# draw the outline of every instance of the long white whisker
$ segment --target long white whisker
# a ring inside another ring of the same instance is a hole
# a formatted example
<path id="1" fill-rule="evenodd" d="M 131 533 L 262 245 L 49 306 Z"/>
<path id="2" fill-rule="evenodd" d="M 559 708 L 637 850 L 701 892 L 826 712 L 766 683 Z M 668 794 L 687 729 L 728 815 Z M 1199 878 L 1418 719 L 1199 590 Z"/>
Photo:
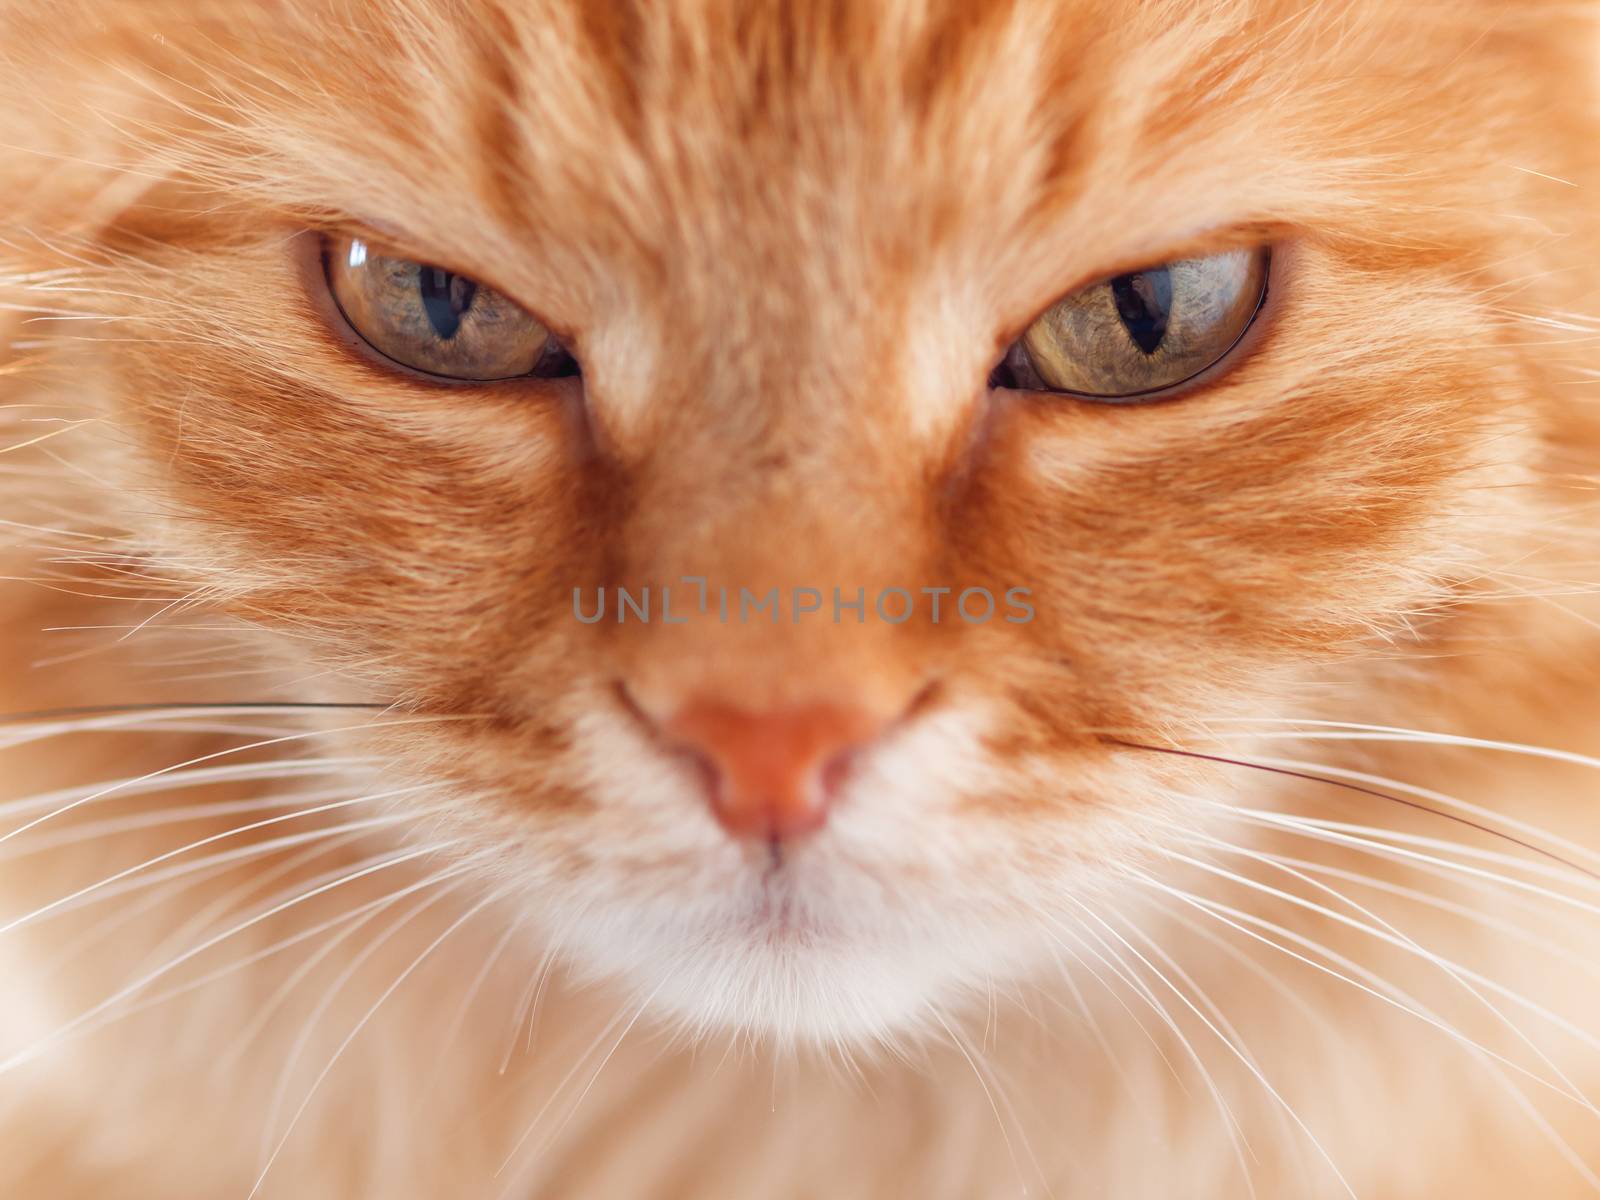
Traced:
<path id="1" fill-rule="evenodd" d="M 1134 1087 L 1121 1059 L 1112 1048 L 1111 1042 L 1080 989 L 1069 964 L 1064 961 L 1059 953 L 1054 955 L 1063 983 L 1072 998 L 1076 1015 L 1083 1021 L 1094 1041 L 1116 1074 L 1130 1100 L 1136 1107 L 1142 1119 L 1152 1122 L 1153 1118 L 1145 1108 L 1143 1099 Z M 1087 971 L 1087 966 L 1074 955 L 1075 960 Z M 1107 987 L 1103 980 L 1096 979 L 1103 987 Z M 1122 1003 L 1120 996 L 1114 996 L 1118 1003 Z M 1151 1040 L 1148 1031 L 1144 1031 L 1146 1038 Z M 1054 997 L 1049 998 L 1059 1004 Z"/>
<path id="2" fill-rule="evenodd" d="M 1583 1097 L 1567 1093 L 1560 1085 L 1476 1041 L 1437 1016 L 1411 996 L 1350 959 L 1275 922 L 1212 899 L 1200 897 L 1174 887 L 1133 868 L 1127 868 L 1129 877 L 1160 891 L 1248 937 L 1415 1018 L 1435 1028 L 1470 1051 L 1484 1055 L 1542 1087 L 1585 1108 L 1589 1104 Z M 1250 928 L 1253 924 L 1323 957 L 1341 969 L 1335 969 Z"/>
<path id="3" fill-rule="evenodd" d="M 234 975 L 342 924 L 360 917 L 374 907 L 381 906 L 397 893 L 391 893 L 363 903 L 350 910 L 315 923 L 246 956 L 178 985 L 150 995 L 135 1003 L 104 1014 L 83 1028 L 75 1031 L 72 1036 L 81 1036 L 107 1025 L 189 994 Z M 459 864 L 400 890 L 405 894 L 466 869 Z"/>
<path id="4" fill-rule="evenodd" d="M 303 1021 L 299 1032 L 281 1059 L 277 1080 L 263 1123 L 260 1154 L 263 1164 L 269 1164 L 278 1116 L 286 1100 L 294 1068 L 310 1042 L 326 1013 L 347 985 L 385 945 L 424 913 L 462 887 L 465 881 L 459 879 L 443 891 L 423 898 L 415 907 L 373 938 L 343 966 Z M 451 872 L 441 872 L 447 879 Z"/>
<path id="5" fill-rule="evenodd" d="M 992 1087 L 974 1054 L 937 1009 L 930 1007 L 928 1011 L 960 1053 L 978 1081 L 990 1108 L 1015 1171 L 1020 1177 L 1023 1173 L 1021 1165 L 1001 1111 L 1001 1104 L 997 1098 L 998 1086 Z M 1024 1145 L 1037 1178 L 1046 1179 L 1037 1159 L 1024 1138 Z M 1013 1108 L 1008 1100 L 1005 1106 L 1013 1122 L 1018 1124 L 1018 1133 L 1022 1132 Z"/>
<path id="6" fill-rule="evenodd" d="M 301 805 L 312 805 L 347 796 L 352 788 L 347 786 L 306 791 L 274 793 L 247 800 L 223 801 L 208 803 L 182 803 L 160 809 L 84 823 L 66 829 L 38 835 L 27 842 L 0 854 L 0 860 L 16 860 L 87 843 L 111 839 L 133 832 Z"/>
<path id="7" fill-rule="evenodd" d="M 1269 757 L 1258 757 L 1250 761 L 1254 765 L 1311 771 L 1330 778 L 1378 786 L 1397 793 L 1422 799 L 1471 816 L 1496 827 L 1511 830 L 1541 845 L 1555 846 L 1571 857 L 1600 865 L 1600 853 L 1590 847 L 1552 833 L 1548 830 L 1486 806 L 1475 804 L 1436 790 L 1422 787 L 1384 776 L 1315 762 Z M 1591 877 L 1586 881 L 1592 886 L 1600 886 L 1600 882 Z"/>
<path id="8" fill-rule="evenodd" d="M 433 873 L 416 882 L 361 906 L 336 920 L 349 926 L 301 962 L 262 1003 L 248 1024 L 242 1027 L 226 1052 L 217 1061 L 217 1069 L 224 1075 L 242 1058 L 249 1045 L 270 1022 L 273 1016 L 298 986 L 324 961 L 369 923 L 407 897 L 465 872 L 468 867 L 458 864 Z M 269 1111 L 267 1127 L 271 1126 L 277 1110 L 276 1104 Z M 296 1056 L 292 1050 L 284 1059 L 286 1069 Z"/>
<path id="9" fill-rule="evenodd" d="M 439 1040 L 441 1054 L 447 1051 L 454 1043 L 464 1026 L 472 1006 L 513 940 L 520 933 L 525 932 L 519 921 L 508 922 L 507 927 L 488 954 L 466 989 L 452 1019 L 444 1028 L 444 1033 Z"/>
<path id="10" fill-rule="evenodd" d="M 420 790 L 423 784 L 388 792 L 337 800 L 284 814 L 280 814 L 206 836 L 152 857 L 116 872 L 94 883 L 80 888 L 25 915 L 0 924 L 0 936 L 22 927 L 60 908 L 90 896 L 98 891 L 181 855 L 228 839 L 276 825 Z M 385 824 L 393 824 L 402 818 L 380 817 L 372 820 Z M 242 848 L 246 852 L 256 850 L 255 845 Z M 366 825 L 373 829 L 379 825 Z"/>
<path id="11" fill-rule="evenodd" d="M 408 978 L 425 962 L 440 945 L 482 910 L 509 893 L 510 888 L 503 888 L 481 899 L 438 935 L 400 974 L 368 1009 L 340 1044 L 308 1090 L 264 1167 L 260 1172 L 247 1198 L 253 1200 L 258 1196 L 268 1174 L 313 1098 L 344 1053 L 381 1007 Z"/>
<path id="12" fill-rule="evenodd" d="M 1565 963 L 1600 979 L 1600 964 L 1573 951 L 1568 945 L 1536 933 L 1520 925 L 1473 906 L 1450 900 L 1423 889 L 1410 887 L 1383 878 L 1306 859 L 1274 852 L 1269 857 L 1275 861 L 1290 865 L 1308 873 L 1325 875 L 1404 899 L 1411 902 L 1445 912 L 1540 950 Z"/>
<path id="13" fill-rule="evenodd" d="M 1214 807 L 1248 822 L 1297 833 L 1313 839 L 1351 847 L 1396 860 L 1426 864 L 1451 872 L 1536 896 L 1556 904 L 1592 915 L 1600 915 L 1600 906 L 1521 879 L 1489 871 L 1464 863 L 1407 849 L 1403 843 L 1417 843 L 1417 837 L 1375 827 L 1347 826 L 1342 823 L 1218 803 Z M 1472 848 L 1429 839 L 1428 843 L 1445 847 L 1464 856 L 1472 854 Z M 1533 872 L 1539 870 L 1536 864 L 1507 859 Z M 1349 829 L 1361 829 L 1363 834 L 1350 833 Z M 1485 857 L 1485 852 L 1478 852 L 1476 857 Z"/>
<path id="14" fill-rule="evenodd" d="M 1600 758 L 1580 753 L 1536 745 L 1374 724 L 1320 720 L 1234 717 L 1225 719 L 1220 723 L 1271 724 L 1281 727 L 1276 730 L 1254 730 L 1236 735 L 1259 739 L 1379 742 L 1477 748 L 1595 768 L 1600 768 Z M 1305 729 L 1282 729 L 1283 726 L 1305 726 Z M 1211 735 L 1222 736 L 1212 728 Z"/>
<path id="15" fill-rule="evenodd" d="M 287 848 L 318 841 L 346 832 L 384 829 L 406 824 L 409 818 L 401 815 L 387 815 L 316 828 L 305 832 L 285 835 L 214 853 L 190 862 L 174 864 L 163 869 L 131 877 L 120 877 L 101 881 L 80 890 L 80 894 L 64 897 L 14 920 L 9 929 L 73 911 L 91 904 L 102 903 L 126 894 L 154 887 L 166 882 L 208 870 L 217 864 L 241 862 L 263 857 Z"/>
<path id="16" fill-rule="evenodd" d="M 212 752 L 134 778 L 131 783 L 135 785 L 162 778 L 184 769 L 238 754 L 318 737 L 329 737 L 344 733 L 368 731 L 379 728 L 389 728 L 421 722 L 412 720 L 377 722 L 290 734 Z M 123 785 L 112 785 L 66 804 L 36 818 L 0 836 L 0 845 L 53 818 L 114 793 Z"/>
<path id="17" fill-rule="evenodd" d="M 309 844 L 297 853 L 288 855 L 268 868 L 252 861 L 252 869 L 240 885 L 230 889 L 193 915 L 154 950 L 148 967 L 165 955 L 172 944 L 186 944 L 189 937 L 219 913 L 233 910 L 240 900 L 326 854 L 333 853 L 363 834 L 356 832 Z M 179 897 L 186 891 L 234 868 L 234 862 L 226 861 L 174 881 L 170 887 L 148 889 L 138 901 L 120 907 L 116 913 L 97 920 L 53 955 L 46 969 L 57 970 L 94 945 L 113 935 L 126 924 Z"/>
<path id="18" fill-rule="evenodd" d="M 1082 947 L 1131 987 L 1172 1034 L 1195 1067 L 1202 1083 L 1219 1113 L 1241 1172 L 1253 1194 L 1253 1178 L 1246 1159 L 1256 1157 L 1246 1141 L 1241 1126 L 1197 1049 L 1150 986 L 1132 970 L 1118 952 L 1100 935 L 1086 926 L 1081 926 L 1083 933 L 1094 940 L 1104 950 L 1104 954 L 1087 944 Z M 1035 908 L 1036 912 L 1059 931 L 1071 937 L 1071 932 L 1042 910 Z M 1183 1089 L 1188 1090 L 1169 1060 L 1167 1064 Z M 1088 912 L 1087 906 L 1075 901 L 1077 906 Z"/>
<path id="19" fill-rule="evenodd" d="M 352 758 L 305 758 L 191 769 L 158 779 L 131 777 L 96 784 L 61 789 L 0 804 L 0 815 L 10 815 L 40 809 L 52 809 L 67 801 L 86 798 L 96 792 L 124 797 L 146 794 L 152 791 L 198 787 L 216 783 L 231 783 L 295 778 L 338 774 L 342 769 L 362 766 L 371 760 Z"/>
<path id="20" fill-rule="evenodd" d="M 1371 925 L 1354 920 L 1349 926 L 1409 952 L 1438 968 L 1486 1009 L 1538 1058 L 1573 1094 L 1582 1095 L 1582 1091 L 1530 1037 L 1505 1012 L 1486 997 L 1471 980 L 1474 975 L 1443 955 L 1428 949 L 1374 911 L 1334 888 L 1272 857 L 1207 837 L 1206 842 L 1217 848 L 1249 858 L 1288 875 L 1354 910 Z M 1224 872 L 1222 876 L 1236 882 L 1233 872 Z M 1315 905 L 1310 910 L 1320 912 L 1323 906 Z"/>
<path id="21" fill-rule="evenodd" d="M 543 1145 L 547 1145 L 556 1139 L 582 1105 L 606 1067 L 638 1022 L 644 1015 L 664 984 L 661 984 L 643 999 L 591 1075 L 563 1118 L 544 1140 Z M 511 1153 L 514 1157 L 538 1122 L 537 1118 Z M 517 1189 L 513 1185 L 503 1190 L 500 1196 L 502 1200 Z M 559 1087 L 552 1098 L 561 1091 Z"/>
<path id="22" fill-rule="evenodd" d="M 1171 1029 L 1170 1015 L 1153 1001 L 1153 995 L 1142 981 L 1131 975 L 1120 960 L 1114 965 L 1099 950 L 1074 936 L 1079 931 L 1068 929 L 1062 922 L 1035 905 L 1028 905 L 1039 917 L 1047 936 L 1059 951 L 1066 954 L 1092 977 L 1134 1023 L 1151 1046 L 1178 1087 L 1187 1093 L 1188 1089 L 1182 1075 L 1156 1037 L 1129 1005 L 1120 992 L 1071 945 L 1062 940 L 1063 936 L 1072 937 L 1079 946 L 1110 972 L 1115 979 L 1124 984 Z M 1087 937 L 1092 932 L 1083 928 L 1082 933 Z M 1104 939 L 1095 938 L 1103 947 Z"/>
<path id="23" fill-rule="evenodd" d="M 147 973 L 64 1024 L 33 1046 L 16 1052 L 0 1061 L 0 1076 L 35 1059 L 66 1036 L 162 977 L 220 943 L 278 914 L 321 895 L 375 873 L 450 848 L 455 842 L 443 842 L 413 849 L 304 892 L 203 941 L 157 969 Z"/>
<path id="24" fill-rule="evenodd" d="M 1315 1136 L 1270 1083 L 1251 1058 L 1237 1046 L 1161 971 L 1134 946 L 1093 909 L 1075 898 L 1068 896 L 1069 901 L 1120 943 L 1169 991 L 1239 1060 L 1290 1117 L 1328 1162 L 1336 1177 L 1343 1183 L 1343 1176 L 1336 1165 L 1321 1147 Z M 1253 1160 L 1256 1156 L 1233 1111 L 1221 1097 L 1220 1089 L 1209 1078 L 1209 1073 L 1199 1061 L 1197 1052 L 1190 1050 L 1222 1106 L 1228 1122 L 1237 1132 L 1235 1137 Z M 1249 1193 L 1255 1195 L 1253 1175 L 1241 1154 L 1239 1162 Z"/>
<path id="25" fill-rule="evenodd" d="M 1495 993 L 1562 1030 L 1592 1049 L 1600 1050 L 1600 1039 L 1537 1002 L 1461 964 L 1422 947 L 1410 939 L 1391 933 L 1388 928 L 1370 924 L 1293 893 L 1183 853 L 1174 850 L 1169 852 L 1173 859 L 1225 879 L 1239 886 L 1259 892 L 1359 932 L 1421 958 L 1447 972 L 1465 986 L 1465 980 Z M 1489 1009 L 1504 1020 L 1504 1016 L 1491 1005 Z M 1584 1103 L 1593 1109 L 1593 1104 L 1584 1097 Z M 1582 1096 L 1574 1088 L 1573 1095 Z M 1506 1022 L 1515 1031 L 1515 1024 Z"/>

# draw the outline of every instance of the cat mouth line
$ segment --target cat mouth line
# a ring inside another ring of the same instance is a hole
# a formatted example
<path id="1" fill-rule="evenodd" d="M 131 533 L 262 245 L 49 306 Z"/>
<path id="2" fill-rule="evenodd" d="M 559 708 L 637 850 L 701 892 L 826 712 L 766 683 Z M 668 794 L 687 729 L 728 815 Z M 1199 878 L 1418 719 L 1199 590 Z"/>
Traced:
<path id="1" fill-rule="evenodd" d="M 821 932 L 821 927 L 815 919 L 804 914 L 791 889 L 783 885 L 775 878 L 781 868 L 776 865 L 761 881 L 758 900 L 747 919 L 749 930 L 764 936 L 768 943 L 782 942 L 789 943 L 814 940 Z"/>

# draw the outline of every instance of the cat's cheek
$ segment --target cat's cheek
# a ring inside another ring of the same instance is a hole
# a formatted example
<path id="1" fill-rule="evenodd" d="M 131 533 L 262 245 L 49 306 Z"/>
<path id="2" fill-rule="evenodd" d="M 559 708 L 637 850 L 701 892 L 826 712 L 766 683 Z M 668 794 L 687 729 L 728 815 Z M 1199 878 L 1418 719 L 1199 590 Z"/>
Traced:
<path id="1" fill-rule="evenodd" d="M 1291 304 L 1273 316 L 1269 342 L 1236 372 L 1180 403 L 1123 408 L 1041 398 L 1018 399 L 995 422 L 964 518 L 979 529 L 1030 531 L 1002 543 L 1009 575 L 1034 582 L 1041 619 L 1018 629 L 1044 660 L 1066 662 L 1059 688 L 1097 700 L 1115 716 L 1177 721 L 1263 691 L 1257 681 L 1350 651 L 1392 612 L 1419 610 L 1437 601 L 1453 570 L 1452 546 L 1472 538 L 1450 527 L 1464 513 L 1505 506 L 1515 474 L 1484 455 L 1509 456 L 1508 418 L 1525 399 L 1514 388 L 1486 393 L 1484 360 L 1461 361 L 1460 346 L 1484 327 L 1483 314 L 1446 279 L 1411 280 L 1408 296 L 1428 302 L 1402 320 L 1393 309 L 1396 282 L 1310 246 L 1299 248 Z"/>

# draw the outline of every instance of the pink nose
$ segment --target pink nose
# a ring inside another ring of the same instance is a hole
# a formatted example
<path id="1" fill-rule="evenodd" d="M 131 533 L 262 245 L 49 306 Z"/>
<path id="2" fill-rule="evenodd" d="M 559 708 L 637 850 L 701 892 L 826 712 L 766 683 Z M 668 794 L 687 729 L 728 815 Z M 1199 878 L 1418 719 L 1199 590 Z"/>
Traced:
<path id="1" fill-rule="evenodd" d="M 720 824 L 733 836 L 777 843 L 812 832 L 824 824 L 830 803 L 855 751 L 876 738 L 888 723 L 863 709 L 827 704 L 814 704 L 770 712 L 752 713 L 708 700 L 695 700 L 681 707 L 665 724 L 666 734 L 697 754 L 711 770 L 711 807 Z"/>

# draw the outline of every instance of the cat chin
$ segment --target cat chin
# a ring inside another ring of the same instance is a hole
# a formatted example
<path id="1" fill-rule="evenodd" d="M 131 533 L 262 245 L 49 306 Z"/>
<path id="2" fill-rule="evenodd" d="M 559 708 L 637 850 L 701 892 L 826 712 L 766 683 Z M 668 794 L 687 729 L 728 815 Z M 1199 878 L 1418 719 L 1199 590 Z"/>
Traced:
<path id="1" fill-rule="evenodd" d="M 635 1008 L 696 1040 L 731 1033 L 778 1046 L 862 1049 L 899 1044 L 927 1032 L 937 1033 L 950 1016 L 993 985 L 1015 981 L 1047 955 L 1030 938 L 1001 931 L 968 930 L 965 937 L 944 933 L 889 941 L 820 936 L 802 931 L 746 928 L 712 937 L 682 929 L 671 935 L 633 931 L 633 937 L 613 926 L 607 939 L 589 941 L 577 958 L 577 972 L 598 983 L 622 981 L 632 994 Z"/>
<path id="2" fill-rule="evenodd" d="M 848 1047 L 859 1050 L 900 1041 L 938 1025 L 938 1012 L 967 994 L 942 963 L 890 962 L 862 955 L 797 953 L 785 959 L 756 950 L 745 956 L 717 956 L 695 962 L 684 959 L 655 968 L 637 963 L 627 972 L 639 1003 L 696 1040 L 730 1032 L 778 1046 Z"/>

